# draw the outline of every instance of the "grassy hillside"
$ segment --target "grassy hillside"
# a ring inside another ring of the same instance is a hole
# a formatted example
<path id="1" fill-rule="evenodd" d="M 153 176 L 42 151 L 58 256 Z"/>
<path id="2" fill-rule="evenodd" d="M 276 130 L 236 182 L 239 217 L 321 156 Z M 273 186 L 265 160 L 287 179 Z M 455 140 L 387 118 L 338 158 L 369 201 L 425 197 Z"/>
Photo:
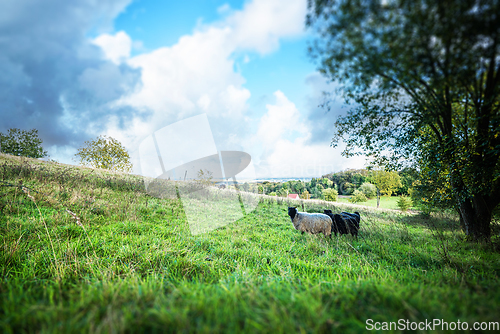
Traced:
<path id="1" fill-rule="evenodd" d="M 417 322 L 435 319 L 452 322 L 498 321 L 500 292 L 499 278 L 500 268 L 498 237 L 486 245 L 464 243 L 455 218 L 443 216 L 424 217 L 387 210 L 361 209 L 361 237 L 357 240 L 349 236 L 328 238 L 301 234 L 294 229 L 287 214 L 287 205 L 301 203 L 262 196 L 257 209 L 238 221 L 208 233 L 192 236 L 180 200 L 154 198 L 146 194 L 140 177 L 0 155 L 0 256 L 1 270 L 0 293 L 0 331 L 6 333 L 31 332 L 54 333 L 89 332 L 95 333 L 178 332 L 268 332 L 272 333 L 313 332 L 365 332 L 368 318 L 380 322 L 396 322 L 400 319 Z M 306 201 L 303 208 L 311 213 L 325 209 L 354 211 L 348 206 L 336 206 L 314 201 Z"/>

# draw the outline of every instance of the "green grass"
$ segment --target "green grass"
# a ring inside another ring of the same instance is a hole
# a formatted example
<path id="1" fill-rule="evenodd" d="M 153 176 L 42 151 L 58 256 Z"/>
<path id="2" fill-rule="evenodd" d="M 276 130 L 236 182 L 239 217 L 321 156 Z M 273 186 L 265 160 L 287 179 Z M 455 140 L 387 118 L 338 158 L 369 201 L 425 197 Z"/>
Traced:
<path id="1" fill-rule="evenodd" d="M 237 221 L 208 233 L 191 236 L 181 202 L 175 199 L 158 199 L 145 194 L 140 177 L 12 158 L 0 155 L 0 256 L 1 270 L 0 293 L 0 332 L 80 333 L 195 332 L 209 333 L 226 332 L 312 333 L 317 332 L 365 332 L 366 320 L 385 321 L 439 319 L 446 321 L 498 321 L 500 258 L 497 238 L 490 244 L 472 244 L 464 242 L 455 217 L 442 215 L 429 217 L 362 208 L 361 237 L 357 240 L 349 236 L 328 238 L 300 233 L 294 229 L 287 214 L 287 207 L 292 204 L 304 205 L 306 211 L 317 212 L 329 207 L 336 212 L 351 209 L 338 203 L 302 202 L 262 197 L 256 210 Z M 33 191 L 25 193 L 19 185 L 19 181 Z M 73 212 L 80 220 L 80 225 L 66 210 Z"/>
<path id="2" fill-rule="evenodd" d="M 380 203 L 379 208 L 388 209 L 399 210 L 397 203 L 399 196 L 382 196 L 380 200 Z M 377 206 L 377 200 L 376 198 L 372 198 L 365 202 L 360 202 L 355 204 L 359 205 L 376 208 Z M 350 203 L 348 199 L 349 198 L 338 198 L 338 202 L 341 203 Z"/>

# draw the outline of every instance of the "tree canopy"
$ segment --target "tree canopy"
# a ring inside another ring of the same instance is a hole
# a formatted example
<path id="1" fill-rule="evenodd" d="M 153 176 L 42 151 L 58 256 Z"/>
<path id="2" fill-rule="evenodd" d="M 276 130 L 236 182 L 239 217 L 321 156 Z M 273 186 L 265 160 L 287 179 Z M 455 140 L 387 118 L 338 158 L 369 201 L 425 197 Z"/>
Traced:
<path id="1" fill-rule="evenodd" d="M 370 182 L 376 187 L 377 201 L 377 208 L 379 207 L 380 199 L 380 195 L 391 196 L 401 185 L 401 183 L 399 174 L 395 172 L 390 172 L 382 170 L 373 170 L 370 174 Z"/>
<path id="2" fill-rule="evenodd" d="M 99 168 L 125 172 L 131 172 L 133 167 L 130 161 L 130 157 L 127 151 L 118 140 L 111 137 L 103 136 L 96 137 L 96 139 L 84 142 L 83 146 L 79 148 L 75 156 L 79 161 L 81 165 L 89 166 L 95 168 Z"/>
<path id="3" fill-rule="evenodd" d="M 33 129 L 28 131 L 15 128 L 9 129 L 7 134 L 0 133 L 0 152 L 18 156 L 23 156 L 33 158 L 41 158 L 47 156 L 47 151 L 44 151 L 42 145 L 42 139 L 39 138 L 37 129 Z"/>
<path id="4" fill-rule="evenodd" d="M 416 167 L 427 180 L 449 185 L 445 189 L 459 213 L 467 234 L 474 239 L 489 239 L 491 234 L 490 222 L 493 209 L 500 203 L 500 46 L 499 1 L 446 0 L 442 1 L 409 0 L 310 0 L 307 25 L 318 31 L 320 36 L 310 49 L 311 55 L 320 60 L 320 69 L 328 78 L 341 83 L 341 90 L 352 107 L 347 115 L 337 120 L 333 146 L 342 137 L 346 143 L 345 155 L 365 153 L 374 157 L 377 162 L 393 167 L 410 164 Z"/>

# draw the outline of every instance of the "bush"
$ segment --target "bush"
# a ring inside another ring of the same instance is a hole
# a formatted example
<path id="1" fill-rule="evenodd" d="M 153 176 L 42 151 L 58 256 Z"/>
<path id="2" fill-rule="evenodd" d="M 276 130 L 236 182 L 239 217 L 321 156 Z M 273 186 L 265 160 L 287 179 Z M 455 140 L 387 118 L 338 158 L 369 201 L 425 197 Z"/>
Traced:
<path id="1" fill-rule="evenodd" d="M 336 202 L 338 198 L 338 193 L 335 189 L 331 188 L 330 188 L 322 190 L 322 194 L 323 196 L 326 201 Z"/>
<path id="2" fill-rule="evenodd" d="M 349 199 L 349 202 L 354 203 L 362 202 L 366 202 L 368 199 L 365 194 L 361 191 L 359 190 L 355 190 L 353 194 Z"/>
<path id="3" fill-rule="evenodd" d="M 401 211 L 406 212 L 412 205 L 411 199 L 406 196 L 403 195 L 398 199 L 397 204 L 398 207 Z"/>
<path id="4" fill-rule="evenodd" d="M 358 190 L 362 192 L 368 198 L 372 198 L 376 197 L 376 193 L 377 191 L 376 186 L 368 182 L 365 182 L 360 186 Z"/>
<path id="5" fill-rule="evenodd" d="M 267 195 L 272 196 L 277 196 L 277 193 L 275 192 L 271 192 Z"/>

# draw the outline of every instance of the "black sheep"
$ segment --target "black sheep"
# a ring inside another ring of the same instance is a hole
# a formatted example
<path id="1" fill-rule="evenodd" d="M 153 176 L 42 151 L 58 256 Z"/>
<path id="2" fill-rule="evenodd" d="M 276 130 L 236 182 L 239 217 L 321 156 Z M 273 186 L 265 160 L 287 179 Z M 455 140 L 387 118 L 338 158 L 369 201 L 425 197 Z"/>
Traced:
<path id="1" fill-rule="evenodd" d="M 341 234 L 351 234 L 357 237 L 358 235 L 360 219 L 360 215 L 358 212 L 352 213 L 343 212 L 340 214 L 333 214 L 331 210 L 324 210 L 324 214 L 327 214 L 331 218 L 333 222 L 332 226 L 332 230 L 337 236 L 337 232 Z"/>
<path id="2" fill-rule="evenodd" d="M 336 236 L 338 232 L 341 236 L 343 234 L 347 234 L 348 233 L 347 228 L 347 226 L 345 222 L 339 214 L 333 214 L 331 210 L 324 210 L 324 214 L 328 215 L 332 220 L 332 231 Z"/>
<path id="3" fill-rule="evenodd" d="M 352 235 L 357 237 L 358 235 L 360 219 L 360 214 L 357 212 L 353 213 L 343 212 L 342 211 L 341 216 L 346 223 L 347 227 L 349 231 Z"/>

